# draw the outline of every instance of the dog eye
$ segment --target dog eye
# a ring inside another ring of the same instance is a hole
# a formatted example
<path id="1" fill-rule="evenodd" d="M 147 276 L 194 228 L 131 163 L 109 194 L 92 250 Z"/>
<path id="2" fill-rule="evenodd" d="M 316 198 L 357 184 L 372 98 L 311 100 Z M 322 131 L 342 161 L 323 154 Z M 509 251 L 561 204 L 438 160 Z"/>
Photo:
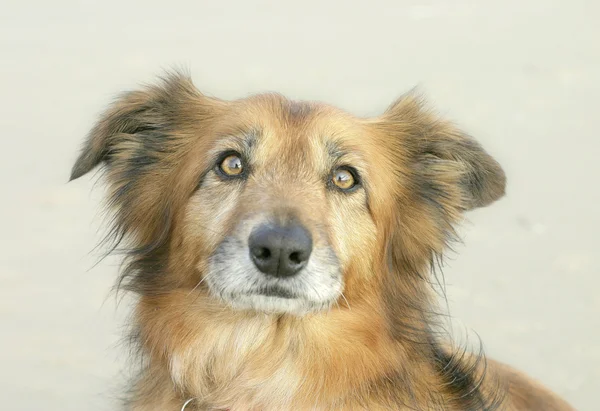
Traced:
<path id="1" fill-rule="evenodd" d="M 243 162 L 240 156 L 236 154 L 230 154 L 224 158 L 221 162 L 219 166 L 219 171 L 221 171 L 224 175 L 229 176 L 239 176 L 244 170 Z"/>
<path id="2" fill-rule="evenodd" d="M 332 177 L 332 181 L 335 186 L 342 190 L 346 191 L 351 189 L 355 187 L 358 182 L 355 173 L 351 170 L 347 168 L 339 168 L 334 171 Z"/>

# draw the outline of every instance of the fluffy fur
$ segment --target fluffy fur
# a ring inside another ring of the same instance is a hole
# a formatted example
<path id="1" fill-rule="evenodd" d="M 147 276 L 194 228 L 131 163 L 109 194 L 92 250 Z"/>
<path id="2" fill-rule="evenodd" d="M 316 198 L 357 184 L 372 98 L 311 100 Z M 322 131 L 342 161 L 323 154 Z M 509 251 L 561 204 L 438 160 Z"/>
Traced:
<path id="1" fill-rule="evenodd" d="M 143 369 L 132 387 L 128 410 L 179 410 L 187 399 L 194 398 L 185 410 L 348 410 L 437 409 L 460 410 L 501 409 L 568 410 L 568 404 L 512 369 L 448 344 L 438 330 L 430 273 L 455 234 L 453 229 L 465 211 L 492 203 L 504 194 L 505 176 L 500 166 L 476 141 L 424 108 L 423 101 L 409 94 L 396 101 L 381 117 L 360 119 L 326 104 L 290 101 L 277 94 L 263 94 L 231 102 L 201 95 L 186 75 L 174 73 L 155 85 L 120 96 L 93 128 L 71 173 L 74 180 L 102 163 L 109 188 L 108 206 L 113 214 L 111 237 L 128 253 L 120 284 L 140 297 L 135 310 L 135 342 L 144 359 Z M 311 232 L 315 250 L 301 276 L 288 282 L 264 279 L 252 266 L 247 253 L 247 238 L 251 229 L 263 221 L 284 221 L 293 217 Z M 247 177 L 226 182 L 214 171 L 221 154 L 233 150 L 247 159 Z M 360 186 L 351 193 L 342 193 L 329 184 L 331 170 L 341 165 L 352 165 L 360 176 Z M 259 294 L 264 288 L 285 287 L 292 299 Z"/>

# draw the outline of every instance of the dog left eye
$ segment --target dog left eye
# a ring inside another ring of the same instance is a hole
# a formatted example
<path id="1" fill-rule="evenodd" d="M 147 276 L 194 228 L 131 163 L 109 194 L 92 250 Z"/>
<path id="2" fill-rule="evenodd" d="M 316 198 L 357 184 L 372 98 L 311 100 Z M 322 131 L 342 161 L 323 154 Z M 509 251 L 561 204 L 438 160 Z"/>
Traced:
<path id="1" fill-rule="evenodd" d="M 334 170 L 332 177 L 332 182 L 335 186 L 344 191 L 350 190 L 358 184 L 358 180 L 354 171 L 348 168 L 345 167 Z"/>
<path id="2" fill-rule="evenodd" d="M 244 170 L 244 166 L 241 157 L 237 154 L 230 154 L 224 158 L 221 162 L 219 166 L 219 171 L 225 175 L 233 177 L 238 176 L 242 174 Z"/>

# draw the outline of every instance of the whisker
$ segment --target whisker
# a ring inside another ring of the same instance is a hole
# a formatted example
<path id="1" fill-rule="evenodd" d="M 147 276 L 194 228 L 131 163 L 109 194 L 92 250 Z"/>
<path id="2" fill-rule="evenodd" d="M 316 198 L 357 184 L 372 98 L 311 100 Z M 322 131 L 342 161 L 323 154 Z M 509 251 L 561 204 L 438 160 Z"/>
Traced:
<path id="1" fill-rule="evenodd" d="M 192 290 L 191 289 L 187 296 L 188 297 L 203 283 L 205 282 L 206 278 L 206 276 L 203 276 L 200 281 L 194 286 Z"/>
<path id="2" fill-rule="evenodd" d="M 349 303 L 346 297 L 343 292 L 340 292 L 341 297 L 344 299 L 349 310 L 351 310 L 351 308 Z"/>

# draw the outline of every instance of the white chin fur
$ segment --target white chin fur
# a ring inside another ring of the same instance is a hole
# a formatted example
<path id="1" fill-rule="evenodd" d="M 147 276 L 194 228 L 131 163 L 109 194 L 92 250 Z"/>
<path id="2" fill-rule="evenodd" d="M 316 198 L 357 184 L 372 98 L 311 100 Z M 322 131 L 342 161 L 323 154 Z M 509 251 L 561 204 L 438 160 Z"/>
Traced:
<path id="1" fill-rule="evenodd" d="M 317 303 L 298 298 L 282 298 L 273 296 L 257 295 L 237 295 L 233 296 L 222 297 L 229 305 L 238 310 L 251 310 L 274 314 L 290 314 L 300 316 L 309 313 L 328 309 L 332 303 L 328 302 Z"/>

